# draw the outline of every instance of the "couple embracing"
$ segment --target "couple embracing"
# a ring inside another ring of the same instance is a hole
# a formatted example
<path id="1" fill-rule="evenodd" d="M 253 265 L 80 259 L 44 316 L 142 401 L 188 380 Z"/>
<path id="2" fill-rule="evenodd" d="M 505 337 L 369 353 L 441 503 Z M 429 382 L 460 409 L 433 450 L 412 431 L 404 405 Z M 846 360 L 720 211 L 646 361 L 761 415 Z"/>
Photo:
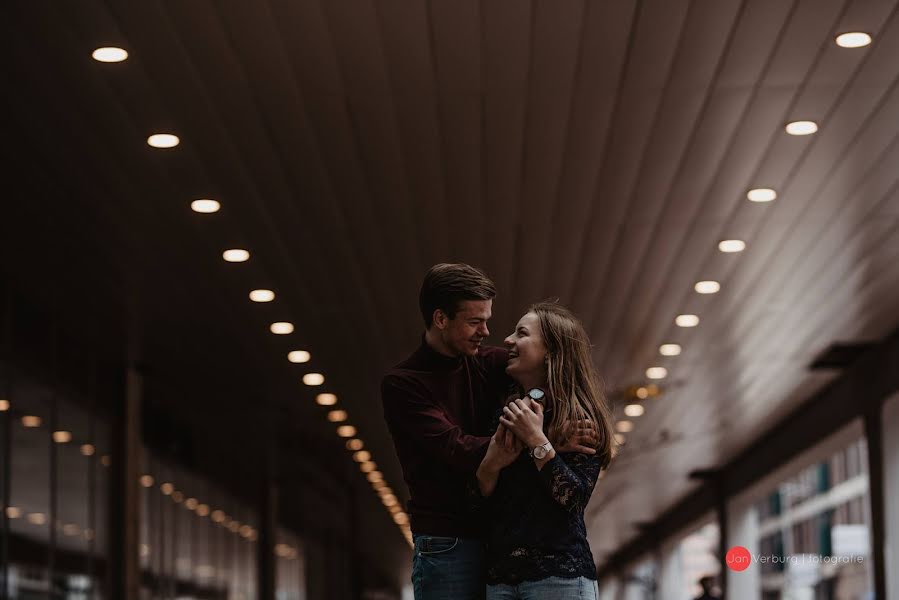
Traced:
<path id="1" fill-rule="evenodd" d="M 420 348 L 386 374 L 382 382 L 383 409 L 411 495 L 408 506 L 414 541 L 412 580 L 416 600 L 518 599 L 564 600 L 596 597 L 595 567 L 586 536 L 583 513 L 600 473 L 610 463 L 612 442 L 611 415 L 599 388 L 588 337 L 572 312 L 552 301 L 532 304 L 500 348 L 483 346 L 496 292 L 493 282 L 480 270 L 465 264 L 438 264 L 428 270 L 418 297 L 425 329 Z"/>

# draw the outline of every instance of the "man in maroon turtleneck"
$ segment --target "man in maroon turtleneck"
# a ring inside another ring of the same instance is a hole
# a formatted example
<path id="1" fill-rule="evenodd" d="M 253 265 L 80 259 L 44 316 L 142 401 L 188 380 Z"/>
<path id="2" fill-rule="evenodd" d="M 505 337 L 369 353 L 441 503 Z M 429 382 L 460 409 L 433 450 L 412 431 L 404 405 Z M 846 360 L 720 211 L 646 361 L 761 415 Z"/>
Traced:
<path id="1" fill-rule="evenodd" d="M 382 382 L 382 398 L 385 418 L 390 430 L 411 496 L 408 506 L 415 545 L 412 576 L 416 600 L 461 600 L 484 597 L 484 550 L 475 516 L 469 511 L 466 499 L 467 486 L 483 458 L 491 436 L 490 421 L 511 383 L 504 372 L 508 358 L 506 349 L 480 346 L 489 333 L 487 323 L 491 316 L 495 285 L 482 271 L 465 264 L 437 264 L 427 272 L 418 298 L 426 330 L 420 347 L 411 356 L 388 371 Z"/>

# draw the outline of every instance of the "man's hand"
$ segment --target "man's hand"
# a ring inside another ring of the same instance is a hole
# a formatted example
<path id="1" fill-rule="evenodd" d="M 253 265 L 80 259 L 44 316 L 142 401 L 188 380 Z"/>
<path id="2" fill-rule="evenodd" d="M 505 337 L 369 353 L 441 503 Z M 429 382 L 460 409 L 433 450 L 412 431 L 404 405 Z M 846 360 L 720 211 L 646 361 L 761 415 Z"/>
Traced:
<path id="1" fill-rule="evenodd" d="M 590 455 L 596 455 L 595 447 L 598 443 L 598 435 L 594 422 L 587 420 L 579 420 L 575 422 L 566 422 L 563 426 L 562 430 L 563 440 L 559 440 L 560 444 L 556 446 L 558 452 L 578 452 Z"/>
<path id="2" fill-rule="evenodd" d="M 476 473 L 477 482 L 481 494 L 485 497 L 491 496 L 496 488 L 500 471 L 514 462 L 523 450 L 523 444 L 501 423 L 489 443 L 487 452 Z"/>
<path id="3" fill-rule="evenodd" d="M 489 443 L 487 452 L 482 463 L 483 467 L 492 471 L 498 471 L 513 463 L 517 458 L 523 449 L 521 442 L 501 423 Z"/>

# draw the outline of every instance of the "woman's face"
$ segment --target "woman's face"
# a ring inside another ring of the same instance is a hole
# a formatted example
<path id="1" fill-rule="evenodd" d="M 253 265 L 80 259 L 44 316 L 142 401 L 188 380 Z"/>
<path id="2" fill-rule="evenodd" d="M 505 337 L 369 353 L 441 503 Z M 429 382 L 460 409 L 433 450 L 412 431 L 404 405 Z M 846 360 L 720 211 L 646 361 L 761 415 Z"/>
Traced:
<path id="1" fill-rule="evenodd" d="M 509 361 L 505 372 L 525 387 L 536 387 L 544 384 L 545 376 L 545 361 L 547 352 L 542 335 L 538 317 L 534 312 L 528 312 L 519 321 L 513 333 L 504 340 L 504 344 L 509 350 Z"/>

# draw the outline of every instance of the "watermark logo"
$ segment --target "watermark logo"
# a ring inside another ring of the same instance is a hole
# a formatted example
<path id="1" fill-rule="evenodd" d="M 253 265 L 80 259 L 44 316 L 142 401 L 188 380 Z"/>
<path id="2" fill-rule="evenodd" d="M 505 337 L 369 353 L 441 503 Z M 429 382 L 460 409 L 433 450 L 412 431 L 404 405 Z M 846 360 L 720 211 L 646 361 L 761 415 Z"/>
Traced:
<path id="1" fill-rule="evenodd" d="M 752 561 L 751 553 L 745 547 L 739 546 L 735 546 L 730 548 L 726 554 L 726 563 L 727 567 L 734 571 L 743 571 L 748 568 Z"/>
<path id="2" fill-rule="evenodd" d="M 726 553 L 725 561 L 728 568 L 734 571 L 739 572 L 746 570 L 752 563 L 767 564 L 781 564 L 796 569 L 809 565 L 816 566 L 824 564 L 837 564 L 864 563 L 865 555 L 841 555 L 837 556 L 813 554 L 779 555 L 752 555 L 744 546 L 733 546 Z"/>

